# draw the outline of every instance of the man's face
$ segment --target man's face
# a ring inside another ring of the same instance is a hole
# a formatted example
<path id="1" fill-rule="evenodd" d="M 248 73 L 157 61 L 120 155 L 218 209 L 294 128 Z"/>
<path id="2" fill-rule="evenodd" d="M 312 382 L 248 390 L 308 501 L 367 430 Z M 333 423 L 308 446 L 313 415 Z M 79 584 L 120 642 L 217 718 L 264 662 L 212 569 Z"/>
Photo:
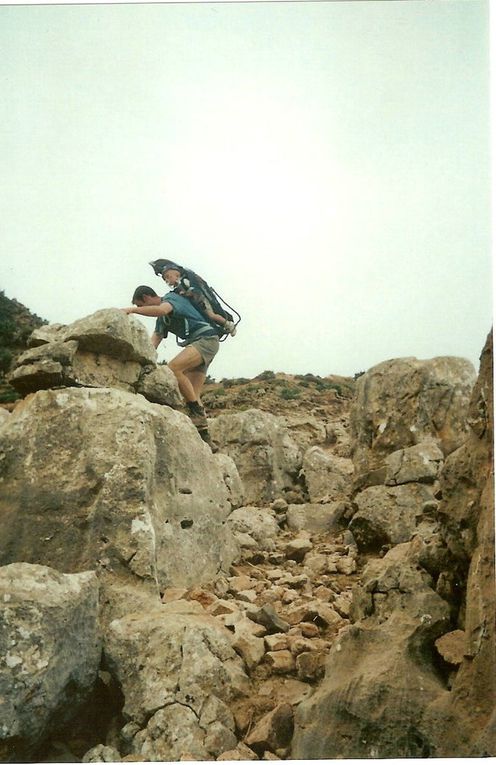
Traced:
<path id="1" fill-rule="evenodd" d="M 180 272 L 176 269 L 168 269 L 162 273 L 162 277 L 165 282 L 171 287 L 175 287 L 179 283 L 180 277 Z"/>
<path id="2" fill-rule="evenodd" d="M 133 304 L 138 307 L 143 307 L 151 305 L 154 305 L 157 301 L 155 300 L 153 296 L 147 295 L 142 295 L 144 296 L 140 299 L 136 300 Z M 160 302 L 160 298 L 159 300 L 158 302 Z"/>

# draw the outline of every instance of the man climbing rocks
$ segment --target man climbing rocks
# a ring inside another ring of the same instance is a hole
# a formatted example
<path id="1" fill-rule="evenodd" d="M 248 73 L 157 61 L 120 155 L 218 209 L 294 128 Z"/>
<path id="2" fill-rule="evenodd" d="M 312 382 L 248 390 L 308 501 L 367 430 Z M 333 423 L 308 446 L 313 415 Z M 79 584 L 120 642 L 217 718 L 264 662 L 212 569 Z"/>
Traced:
<path id="1" fill-rule="evenodd" d="M 206 415 L 200 400 L 200 395 L 205 381 L 208 368 L 219 348 L 219 339 L 215 330 L 196 309 L 186 297 L 173 292 L 167 293 L 162 299 L 152 288 L 142 285 L 135 290 L 132 300 L 133 306 L 121 310 L 128 314 L 135 314 L 157 318 L 151 341 L 156 349 L 169 332 L 184 340 L 182 351 L 167 364 L 177 378 L 179 389 L 185 399 L 189 414 L 202 439 L 210 444 Z"/>

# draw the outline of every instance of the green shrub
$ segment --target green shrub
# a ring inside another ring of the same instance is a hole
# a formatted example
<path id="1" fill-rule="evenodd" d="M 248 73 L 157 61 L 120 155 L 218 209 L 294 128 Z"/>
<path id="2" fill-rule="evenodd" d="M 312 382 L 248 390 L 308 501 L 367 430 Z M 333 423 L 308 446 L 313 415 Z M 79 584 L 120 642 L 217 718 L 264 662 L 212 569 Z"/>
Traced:
<path id="1" fill-rule="evenodd" d="M 280 397 L 286 400 L 289 400 L 297 398 L 301 395 L 301 391 L 297 388 L 293 388 L 283 387 L 279 392 Z"/>
<path id="2" fill-rule="evenodd" d="M 265 370 L 265 371 L 256 376 L 255 379 L 260 380 L 273 380 L 276 376 L 274 372 L 269 370 Z"/>

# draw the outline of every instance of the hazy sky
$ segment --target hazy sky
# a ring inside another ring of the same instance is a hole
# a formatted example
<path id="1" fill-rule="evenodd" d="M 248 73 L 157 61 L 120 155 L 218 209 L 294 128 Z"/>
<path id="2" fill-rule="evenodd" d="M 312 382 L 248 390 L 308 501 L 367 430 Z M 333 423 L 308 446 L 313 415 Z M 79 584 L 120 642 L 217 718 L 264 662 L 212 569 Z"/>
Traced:
<path id="1" fill-rule="evenodd" d="M 409 0 L 401 2 L 188 3 L 184 4 L 0 7 L 0 253 L 0 288 L 48 321 L 68 323 L 103 307 L 128 305 L 135 286 L 145 283 L 164 293 L 167 288 L 146 263 L 157 257 L 171 258 L 198 271 L 243 314 L 238 336 L 224 343 L 210 371 L 214 377 L 252 376 L 266 369 L 296 373 L 353 374 L 393 357 L 450 355 L 467 356 L 475 365 L 491 324 L 488 3 L 475 0 Z M 173 338 L 161 345 L 161 358 L 171 358 L 177 351 Z"/>

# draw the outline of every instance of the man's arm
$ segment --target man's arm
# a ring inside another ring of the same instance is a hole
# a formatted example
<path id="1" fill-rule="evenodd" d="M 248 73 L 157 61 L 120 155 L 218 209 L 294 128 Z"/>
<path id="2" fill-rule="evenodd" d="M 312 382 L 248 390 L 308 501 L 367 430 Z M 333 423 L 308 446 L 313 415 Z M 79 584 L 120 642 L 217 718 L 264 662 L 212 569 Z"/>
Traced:
<path id="1" fill-rule="evenodd" d="M 172 312 L 173 308 L 171 304 L 167 302 L 163 302 L 159 305 L 141 306 L 142 307 L 134 306 L 122 309 L 127 314 L 136 314 L 149 317 L 159 317 L 163 315 L 166 315 Z"/>

